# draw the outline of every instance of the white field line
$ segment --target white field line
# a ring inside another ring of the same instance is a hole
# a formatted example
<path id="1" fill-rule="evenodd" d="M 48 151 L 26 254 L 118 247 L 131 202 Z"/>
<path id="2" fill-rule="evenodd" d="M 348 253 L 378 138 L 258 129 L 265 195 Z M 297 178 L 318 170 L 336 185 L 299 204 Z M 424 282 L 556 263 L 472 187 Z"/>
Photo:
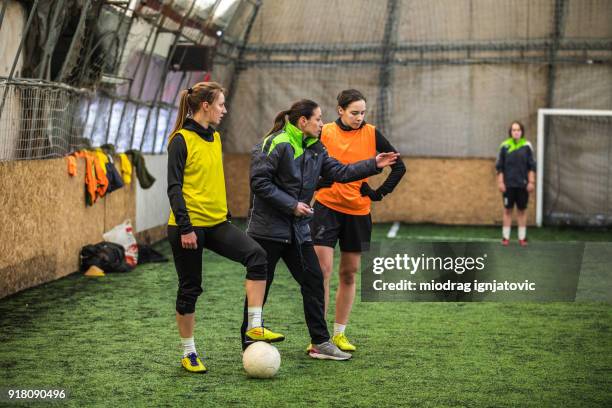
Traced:
<path id="1" fill-rule="evenodd" d="M 387 234 L 387 238 L 394 238 L 396 237 L 400 227 L 400 222 L 396 221 L 397 222 L 394 222 Z"/>
<path id="2" fill-rule="evenodd" d="M 487 238 L 469 237 L 445 236 L 406 236 L 404 237 L 399 237 L 403 240 L 408 240 L 431 241 L 442 241 L 447 242 L 445 241 L 462 242 L 497 242 L 501 240 L 499 239 Z"/>

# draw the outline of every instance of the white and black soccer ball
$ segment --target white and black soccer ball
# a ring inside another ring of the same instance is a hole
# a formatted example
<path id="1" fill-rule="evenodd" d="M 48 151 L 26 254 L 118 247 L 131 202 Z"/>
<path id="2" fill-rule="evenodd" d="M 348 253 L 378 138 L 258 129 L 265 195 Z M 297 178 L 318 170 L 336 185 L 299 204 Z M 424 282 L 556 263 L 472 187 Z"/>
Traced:
<path id="1" fill-rule="evenodd" d="M 273 346 L 267 343 L 261 341 L 257 341 L 247 347 L 243 354 L 243 365 L 246 372 L 249 377 L 258 378 L 271 378 L 277 373 L 280 367 L 281 359 L 279 351 Z"/>

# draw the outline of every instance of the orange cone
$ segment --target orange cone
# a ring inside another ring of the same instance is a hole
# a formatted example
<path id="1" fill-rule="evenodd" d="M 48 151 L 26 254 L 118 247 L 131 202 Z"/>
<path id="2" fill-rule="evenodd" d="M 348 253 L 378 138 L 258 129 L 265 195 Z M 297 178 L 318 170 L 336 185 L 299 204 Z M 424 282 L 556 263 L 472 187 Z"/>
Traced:
<path id="1" fill-rule="evenodd" d="M 104 271 L 100 268 L 94 265 L 92 265 L 84 274 L 85 276 L 90 277 L 101 277 L 105 276 L 105 275 Z"/>

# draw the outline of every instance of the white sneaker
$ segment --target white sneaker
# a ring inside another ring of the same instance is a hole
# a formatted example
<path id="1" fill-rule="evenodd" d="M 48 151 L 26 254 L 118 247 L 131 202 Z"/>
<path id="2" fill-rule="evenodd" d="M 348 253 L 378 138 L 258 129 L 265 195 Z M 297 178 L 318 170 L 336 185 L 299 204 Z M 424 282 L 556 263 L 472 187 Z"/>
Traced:
<path id="1" fill-rule="evenodd" d="M 336 345 L 329 341 L 319 344 L 313 344 L 309 352 L 309 357 L 317 359 L 338 360 L 336 361 L 347 360 L 353 356 L 349 353 L 346 353 L 340 350 Z"/>

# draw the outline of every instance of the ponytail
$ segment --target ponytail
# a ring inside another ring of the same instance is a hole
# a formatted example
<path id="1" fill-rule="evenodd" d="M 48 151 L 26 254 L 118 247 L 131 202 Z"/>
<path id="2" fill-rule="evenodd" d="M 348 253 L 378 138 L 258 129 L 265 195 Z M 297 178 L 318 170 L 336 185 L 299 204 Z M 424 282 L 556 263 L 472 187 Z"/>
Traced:
<path id="1" fill-rule="evenodd" d="M 275 117 L 273 126 L 266 136 L 268 136 L 284 128 L 287 119 L 292 125 L 297 125 L 298 120 L 303 116 L 310 120 L 315 111 L 319 106 L 316 102 L 306 99 L 302 99 L 292 104 L 290 109 L 279 112 Z"/>
<path id="2" fill-rule="evenodd" d="M 274 120 L 274 123 L 272 128 L 266 135 L 266 136 L 270 136 L 269 135 L 277 132 L 284 128 L 285 124 L 286 117 L 290 110 L 285 110 L 278 113 Z"/>
<path id="3" fill-rule="evenodd" d="M 181 91 L 179 105 L 176 119 L 174 127 L 169 137 L 168 143 L 168 147 L 177 131 L 183 128 L 186 118 L 191 116 L 199 110 L 203 102 L 213 103 L 221 93 L 225 93 L 224 88 L 219 84 L 215 82 L 200 82 L 187 89 Z"/>
<path id="4" fill-rule="evenodd" d="M 174 127 L 171 133 L 168 141 L 168 145 L 169 145 L 177 131 L 183 128 L 186 117 L 187 119 L 188 109 L 187 99 L 188 95 L 188 90 L 182 90 L 181 93 L 178 111 Z"/>

